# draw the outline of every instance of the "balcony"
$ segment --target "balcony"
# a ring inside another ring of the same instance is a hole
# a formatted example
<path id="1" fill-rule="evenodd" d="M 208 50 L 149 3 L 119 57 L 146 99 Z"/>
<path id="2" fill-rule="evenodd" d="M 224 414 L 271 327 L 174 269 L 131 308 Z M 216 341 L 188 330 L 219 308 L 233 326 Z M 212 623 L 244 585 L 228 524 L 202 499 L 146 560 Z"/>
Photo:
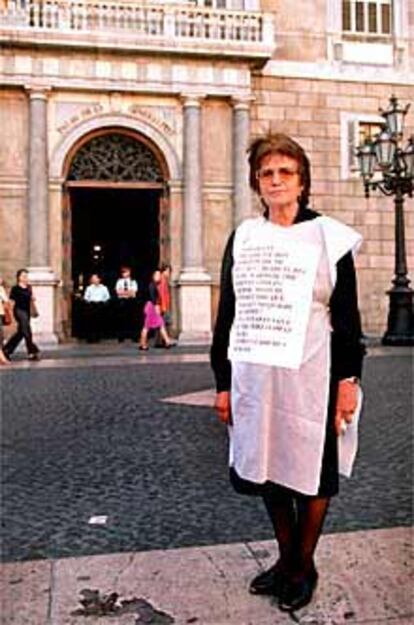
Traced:
<path id="1" fill-rule="evenodd" d="M 152 54 L 172 54 L 242 59 L 261 64 L 271 57 L 275 46 L 274 38 L 273 15 L 254 11 L 238 11 L 179 5 L 148 4 L 141 2 L 86 0 L 10 0 L 0 11 L 0 42 L 15 46 L 34 47 L 67 47 L 134 51 Z"/>

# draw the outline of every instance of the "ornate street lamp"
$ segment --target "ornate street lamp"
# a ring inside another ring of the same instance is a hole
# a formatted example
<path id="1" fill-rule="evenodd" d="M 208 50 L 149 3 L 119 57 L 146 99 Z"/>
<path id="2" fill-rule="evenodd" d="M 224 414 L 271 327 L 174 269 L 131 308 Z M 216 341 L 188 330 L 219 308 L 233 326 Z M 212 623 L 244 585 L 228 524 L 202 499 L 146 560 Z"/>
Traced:
<path id="1" fill-rule="evenodd" d="M 414 330 L 413 291 L 409 285 L 410 281 L 407 276 L 404 221 L 404 195 L 412 197 L 414 185 L 414 136 L 410 137 L 404 150 L 401 145 L 403 137 L 404 119 L 410 105 L 404 108 L 400 107 L 396 96 L 391 96 L 389 110 L 380 111 L 385 121 L 381 131 L 373 140 L 368 140 L 357 148 L 359 167 L 365 190 L 365 197 L 369 197 L 370 191 L 379 189 L 384 195 L 394 196 L 395 212 L 395 276 L 392 281 L 393 285 L 387 293 L 390 299 L 387 328 L 382 340 L 384 345 L 414 345 Z"/>

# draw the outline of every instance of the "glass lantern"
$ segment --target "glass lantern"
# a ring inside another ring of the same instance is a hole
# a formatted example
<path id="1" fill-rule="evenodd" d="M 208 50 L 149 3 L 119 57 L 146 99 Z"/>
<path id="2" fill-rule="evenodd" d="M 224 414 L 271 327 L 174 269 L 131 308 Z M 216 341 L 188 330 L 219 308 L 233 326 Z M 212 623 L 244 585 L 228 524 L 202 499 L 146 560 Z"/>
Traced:
<path id="1" fill-rule="evenodd" d="M 383 117 L 385 118 L 388 130 L 392 137 L 396 137 L 401 138 L 403 134 L 404 124 L 404 119 L 410 105 L 409 104 L 404 108 L 398 104 L 398 100 L 395 96 L 391 96 L 390 101 L 390 108 L 387 110 L 382 112 Z"/>
<path id="2" fill-rule="evenodd" d="M 373 176 L 375 165 L 375 155 L 373 150 L 373 146 L 369 141 L 364 144 L 359 146 L 356 153 L 359 163 L 359 168 L 362 176 L 364 180 L 369 180 Z"/>
<path id="3" fill-rule="evenodd" d="M 381 169 L 385 170 L 390 168 L 392 164 L 394 157 L 396 149 L 396 144 L 393 138 L 388 129 L 384 128 L 381 132 L 376 138 L 374 143 L 374 147 L 376 159 L 378 165 Z"/>

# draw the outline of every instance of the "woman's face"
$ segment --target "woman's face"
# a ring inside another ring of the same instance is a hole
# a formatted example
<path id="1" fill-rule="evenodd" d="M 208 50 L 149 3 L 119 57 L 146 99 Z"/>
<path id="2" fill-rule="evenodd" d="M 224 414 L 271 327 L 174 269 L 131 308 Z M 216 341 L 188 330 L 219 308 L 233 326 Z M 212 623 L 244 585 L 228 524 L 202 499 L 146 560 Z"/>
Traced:
<path id="1" fill-rule="evenodd" d="M 28 282 L 28 273 L 24 271 L 24 272 L 21 273 L 18 279 L 19 284 L 24 285 L 22 286 L 27 286 Z"/>
<path id="2" fill-rule="evenodd" d="M 257 175 L 259 186 L 260 194 L 269 209 L 280 209 L 292 207 L 296 207 L 303 187 L 300 180 L 299 169 L 299 165 L 297 161 L 291 157 L 279 154 L 270 154 L 262 158 Z"/>
<path id="3" fill-rule="evenodd" d="M 159 270 L 158 270 L 153 273 L 153 281 L 155 282 L 159 282 L 161 278 L 161 274 Z"/>

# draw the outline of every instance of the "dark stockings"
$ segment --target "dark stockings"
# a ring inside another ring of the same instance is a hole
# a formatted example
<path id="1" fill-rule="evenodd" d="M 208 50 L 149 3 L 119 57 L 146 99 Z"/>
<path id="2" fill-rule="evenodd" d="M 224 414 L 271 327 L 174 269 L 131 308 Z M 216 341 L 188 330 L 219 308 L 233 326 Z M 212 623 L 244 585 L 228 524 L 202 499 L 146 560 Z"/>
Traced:
<path id="1" fill-rule="evenodd" d="M 300 577 L 309 573 L 314 567 L 314 555 L 321 532 L 329 504 L 329 498 L 309 497 L 301 496 L 295 497 L 291 494 L 283 492 L 279 493 L 266 493 L 263 498 L 267 510 L 273 526 L 280 553 L 280 565 L 287 574 L 293 577 Z"/>
<path id="2" fill-rule="evenodd" d="M 297 543 L 297 523 L 296 512 L 293 497 L 283 494 L 276 496 L 267 493 L 263 497 L 268 514 L 272 523 L 276 539 L 279 547 L 280 559 L 279 564 L 282 570 L 288 574 L 292 572 L 292 565 L 295 560 L 295 547 Z"/>
<path id="3" fill-rule="evenodd" d="M 307 574 L 314 568 L 314 555 L 319 538 L 322 532 L 323 525 L 329 505 L 329 498 L 307 498 L 303 497 L 298 499 L 297 503 L 298 513 L 299 554 L 299 569 L 301 573 Z"/>

